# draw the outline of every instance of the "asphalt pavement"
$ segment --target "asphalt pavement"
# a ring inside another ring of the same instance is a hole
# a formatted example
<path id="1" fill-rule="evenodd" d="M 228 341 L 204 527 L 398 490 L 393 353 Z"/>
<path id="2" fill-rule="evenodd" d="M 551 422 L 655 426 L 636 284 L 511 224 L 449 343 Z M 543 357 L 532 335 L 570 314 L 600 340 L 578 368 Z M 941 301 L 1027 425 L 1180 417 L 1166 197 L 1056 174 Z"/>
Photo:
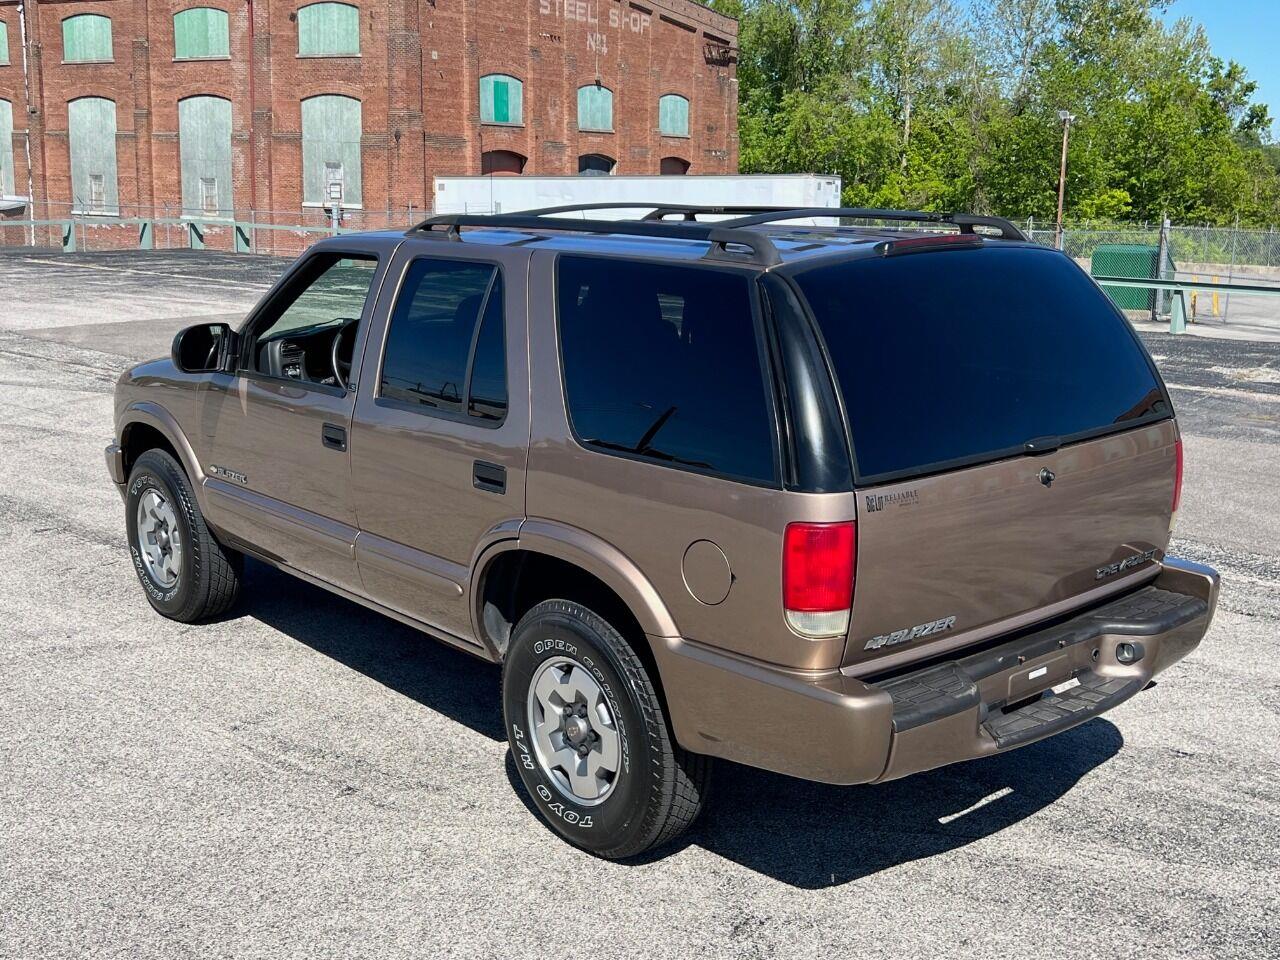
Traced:
<path id="1" fill-rule="evenodd" d="M 1075 730 L 1021 750 L 876 787 L 828 788 L 725 763 L 705 816 L 683 841 L 633 865 L 602 862 L 560 843 L 526 808 L 502 733 L 497 669 L 260 564 L 250 564 L 242 602 L 220 622 L 183 627 L 151 612 L 127 559 L 122 505 L 103 467 L 115 377 L 133 361 L 165 353 L 174 330 L 196 319 L 240 319 L 284 264 L 265 258 L 158 252 L 75 255 L 4 253 L 0 265 L 0 957 L 343 957 L 1044 957 L 1280 957 L 1280 409 L 1280 344 L 1144 334 L 1173 391 L 1186 441 L 1186 486 L 1173 551 L 1218 566 L 1225 578 L 1219 614 L 1203 646 L 1137 698 Z"/>

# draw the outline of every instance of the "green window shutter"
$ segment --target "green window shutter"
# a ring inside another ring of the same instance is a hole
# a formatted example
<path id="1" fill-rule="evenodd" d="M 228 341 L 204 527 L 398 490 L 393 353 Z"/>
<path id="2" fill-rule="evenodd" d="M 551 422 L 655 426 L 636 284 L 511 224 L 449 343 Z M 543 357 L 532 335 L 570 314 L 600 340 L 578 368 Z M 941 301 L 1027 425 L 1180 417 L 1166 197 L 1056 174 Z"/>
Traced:
<path id="1" fill-rule="evenodd" d="M 661 97 L 659 101 L 659 126 L 661 135 L 687 137 L 689 134 L 689 101 L 685 97 L 674 94 L 669 94 Z"/>
<path id="2" fill-rule="evenodd" d="M 362 204 L 361 164 L 362 105 L 360 101 L 349 97 L 334 95 L 324 95 L 305 99 L 301 105 L 302 126 L 303 202 L 329 206 L 331 183 L 341 188 L 343 206 L 356 206 Z"/>
<path id="3" fill-rule="evenodd" d="M 87 97 L 71 101 L 68 105 L 68 125 L 73 202 L 73 211 L 118 214 L 118 197 L 116 151 L 116 102 L 103 98 Z"/>
<path id="4" fill-rule="evenodd" d="M 229 17 L 226 12 L 215 8 L 197 7 L 181 11 L 174 15 L 175 59 L 193 59 L 229 57 Z"/>
<path id="5" fill-rule="evenodd" d="M 347 56 L 360 54 L 359 21 L 359 11 L 357 7 L 343 3 L 321 2 L 299 8 L 297 16 L 299 45 L 298 54 L 304 56 Z"/>
<path id="6" fill-rule="evenodd" d="M 13 122 L 12 105 L 9 100 L 0 99 L 0 195 L 13 196 L 17 195 L 15 179 L 13 148 Z"/>
<path id="7" fill-rule="evenodd" d="M 94 62 L 109 61 L 113 60 L 111 20 L 107 17 L 93 14 L 83 14 L 66 18 L 62 21 L 63 39 L 63 61 L 68 62 Z"/>
<path id="8" fill-rule="evenodd" d="M 495 74 L 482 77 L 480 81 L 480 109 L 482 122 L 517 125 L 522 123 L 522 82 L 513 77 Z"/>
<path id="9" fill-rule="evenodd" d="M 578 91 L 578 125 L 580 130 L 593 131 L 613 131 L 613 93 L 607 88 L 593 84 L 581 87 Z"/>
<path id="10" fill-rule="evenodd" d="M 0 65 L 6 65 L 10 64 L 9 51 L 8 29 L 6 21 L 0 20 Z"/>
<path id="11" fill-rule="evenodd" d="M 179 100 L 178 107 L 183 216 L 230 216 L 233 209 L 232 188 L 232 106 L 229 100 L 212 96 L 196 96 Z"/>

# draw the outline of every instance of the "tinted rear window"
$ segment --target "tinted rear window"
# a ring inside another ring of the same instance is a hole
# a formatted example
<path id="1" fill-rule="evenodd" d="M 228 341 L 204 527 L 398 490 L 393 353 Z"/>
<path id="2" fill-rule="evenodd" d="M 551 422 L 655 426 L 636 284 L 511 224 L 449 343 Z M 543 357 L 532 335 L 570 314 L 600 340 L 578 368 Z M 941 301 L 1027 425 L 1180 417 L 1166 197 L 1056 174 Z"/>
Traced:
<path id="1" fill-rule="evenodd" d="M 1066 442 L 1171 415 L 1163 393 L 1132 333 L 1105 296 L 1080 269 L 1052 250 L 988 247 L 842 262 L 801 272 L 795 278 L 817 319 L 831 356 L 848 411 L 859 480 L 866 482 L 1020 453 L 1028 440 L 1054 435 Z"/>
<path id="2" fill-rule="evenodd" d="M 561 256 L 558 269 L 558 312 L 568 410 L 579 441 L 607 452 L 655 461 L 668 466 L 772 483 L 776 477 L 773 433 L 748 278 L 735 272 L 610 259 Z"/>

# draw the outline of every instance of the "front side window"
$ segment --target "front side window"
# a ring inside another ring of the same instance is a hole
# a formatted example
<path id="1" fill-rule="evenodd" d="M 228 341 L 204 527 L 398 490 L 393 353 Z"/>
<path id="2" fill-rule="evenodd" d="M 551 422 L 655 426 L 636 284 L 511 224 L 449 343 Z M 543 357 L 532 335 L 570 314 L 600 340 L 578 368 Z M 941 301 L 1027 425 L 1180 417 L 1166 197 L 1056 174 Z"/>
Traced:
<path id="1" fill-rule="evenodd" d="M 62 21 L 63 43 L 63 60 L 68 63 L 112 61 L 113 57 L 111 21 L 108 17 L 94 14 L 82 14 L 69 17 Z"/>
<path id="2" fill-rule="evenodd" d="M 7 65 L 10 63 L 9 52 L 8 29 L 7 22 L 0 19 L 0 65 Z"/>
<path id="3" fill-rule="evenodd" d="M 175 59 L 212 59 L 229 57 L 229 17 L 226 11 L 208 7 L 197 7 L 178 12 L 174 17 Z"/>
<path id="4" fill-rule="evenodd" d="M 68 103 L 68 126 L 70 161 L 73 196 L 73 211 L 85 213 L 114 214 L 118 212 L 116 137 L 116 103 L 105 98 L 85 97 Z"/>
<path id="5" fill-rule="evenodd" d="M 245 348 L 247 369 L 262 375 L 335 386 L 344 386 L 351 367 L 356 332 L 365 307 L 377 265 L 376 258 L 345 254 L 320 254 L 309 259 L 254 323 L 253 334 Z"/>
<path id="6" fill-rule="evenodd" d="M 578 126 L 581 131 L 613 132 L 613 94 L 611 90 L 598 84 L 582 86 L 578 91 Z"/>
<path id="7" fill-rule="evenodd" d="M 557 304 L 567 405 L 575 435 L 585 446 L 683 468 L 769 484 L 776 481 L 773 429 L 762 368 L 749 280 L 736 272 L 598 258 L 563 256 L 558 261 Z"/>
<path id="8" fill-rule="evenodd" d="M 510 75 L 491 74 L 480 78 L 480 107 L 481 121 L 485 123 L 519 125 L 523 123 L 522 103 L 523 99 L 523 83 Z"/>
<path id="9" fill-rule="evenodd" d="M 324 2 L 307 5 L 299 9 L 297 14 L 298 34 L 298 52 L 300 56 L 352 56 L 360 54 L 359 29 L 359 9 L 355 6 L 343 3 Z"/>
<path id="10" fill-rule="evenodd" d="M 689 102 L 687 98 L 676 94 L 668 94 L 659 98 L 659 123 L 660 133 L 665 136 L 689 137 Z"/>
<path id="11" fill-rule="evenodd" d="M 361 164 L 362 109 L 360 100 L 340 95 L 322 95 L 303 100 L 301 106 L 303 177 L 303 203 L 325 205 L 359 206 L 362 202 Z"/>
<path id="12" fill-rule="evenodd" d="M 504 419 L 507 404 L 501 275 L 494 265 L 469 262 L 419 259 L 410 265 L 390 319 L 379 389 L 380 397 L 430 412 L 463 413 L 480 420 L 497 421 Z"/>

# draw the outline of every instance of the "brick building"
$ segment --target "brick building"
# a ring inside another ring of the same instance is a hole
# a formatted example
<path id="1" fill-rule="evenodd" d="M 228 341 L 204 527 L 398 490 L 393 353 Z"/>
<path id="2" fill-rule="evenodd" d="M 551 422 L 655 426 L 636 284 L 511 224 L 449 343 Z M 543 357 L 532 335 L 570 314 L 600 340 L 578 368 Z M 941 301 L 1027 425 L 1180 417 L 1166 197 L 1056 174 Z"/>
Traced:
<path id="1" fill-rule="evenodd" d="M 296 211 L 327 206 L 339 197 L 347 211 L 395 211 L 428 206 L 434 174 L 721 173 L 737 171 L 735 21 L 689 0 L 528 0 L 516 5 L 495 0 L 360 0 L 352 3 L 262 0 L 0 0 L 0 197 L 32 198 L 32 210 L 124 215 L 167 208 L 192 216 L 239 211 Z"/>

